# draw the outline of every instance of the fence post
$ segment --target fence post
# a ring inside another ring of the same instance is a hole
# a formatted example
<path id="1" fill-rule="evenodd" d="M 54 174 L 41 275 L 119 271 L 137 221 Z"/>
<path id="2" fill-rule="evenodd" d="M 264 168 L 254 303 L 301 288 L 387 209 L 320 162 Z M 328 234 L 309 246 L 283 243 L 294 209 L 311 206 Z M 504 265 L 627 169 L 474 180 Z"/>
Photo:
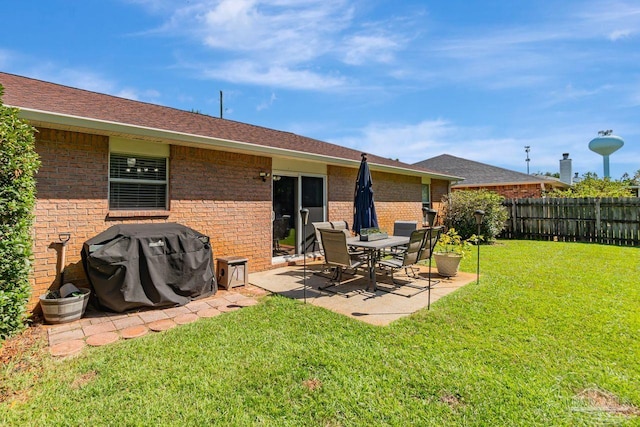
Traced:
<path id="1" fill-rule="evenodd" d="M 600 198 L 596 198 L 595 208 L 596 224 L 596 242 L 601 243 L 601 203 L 600 205 L 601 200 Z"/>
<path id="2" fill-rule="evenodd" d="M 516 238 L 517 235 L 518 237 L 517 222 L 516 218 L 517 214 L 516 203 L 516 199 L 511 199 L 512 222 L 513 238 Z"/>

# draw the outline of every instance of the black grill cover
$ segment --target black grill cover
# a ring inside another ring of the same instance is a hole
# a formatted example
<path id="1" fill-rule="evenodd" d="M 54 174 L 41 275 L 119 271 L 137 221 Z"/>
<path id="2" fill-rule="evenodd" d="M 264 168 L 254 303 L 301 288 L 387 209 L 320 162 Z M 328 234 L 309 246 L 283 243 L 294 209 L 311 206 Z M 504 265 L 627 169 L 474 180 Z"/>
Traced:
<path id="1" fill-rule="evenodd" d="M 218 291 L 213 266 L 213 255 L 208 237 L 188 227 L 174 223 L 161 223 L 159 224 L 135 224 L 115 225 L 84 243 L 81 255 L 85 272 L 94 291 L 100 306 L 118 312 L 141 307 L 155 307 L 183 305 L 194 299 L 207 296 Z"/>

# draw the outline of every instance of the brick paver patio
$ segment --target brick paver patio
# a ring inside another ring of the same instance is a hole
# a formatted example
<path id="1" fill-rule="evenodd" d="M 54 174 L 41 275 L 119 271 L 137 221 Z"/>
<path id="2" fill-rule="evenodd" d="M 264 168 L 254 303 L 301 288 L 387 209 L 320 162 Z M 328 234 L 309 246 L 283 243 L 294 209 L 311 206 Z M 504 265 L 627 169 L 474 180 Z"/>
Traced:
<path id="1" fill-rule="evenodd" d="M 95 346 L 107 345 L 122 339 L 132 339 L 152 333 L 157 333 L 178 326 L 194 322 L 201 318 L 213 317 L 221 314 L 257 304 L 256 298 L 269 292 L 250 285 L 227 290 L 220 289 L 214 296 L 190 302 L 184 306 L 159 309 L 148 309 L 123 313 L 102 312 L 88 309 L 83 318 L 77 321 L 64 324 L 47 326 L 49 350 L 53 356 L 62 357 L 70 356 L 81 352 L 86 345 Z"/>

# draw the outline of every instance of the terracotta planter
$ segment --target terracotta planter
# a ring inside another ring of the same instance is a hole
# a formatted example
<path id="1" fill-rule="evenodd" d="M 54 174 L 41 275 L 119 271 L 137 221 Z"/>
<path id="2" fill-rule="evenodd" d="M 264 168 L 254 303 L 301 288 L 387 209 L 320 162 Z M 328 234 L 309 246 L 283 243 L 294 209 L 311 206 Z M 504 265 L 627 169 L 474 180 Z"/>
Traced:
<path id="1" fill-rule="evenodd" d="M 80 288 L 81 295 L 64 298 L 46 298 L 47 295 L 40 296 L 40 302 L 43 314 L 46 322 L 52 324 L 56 324 L 69 322 L 80 319 L 83 315 L 87 306 L 90 294 L 90 290 L 85 288 Z"/>
<path id="2" fill-rule="evenodd" d="M 462 256 L 457 254 L 443 253 L 434 253 L 433 255 L 437 266 L 438 274 L 444 277 L 452 277 L 457 275 L 460 262 L 461 262 Z"/>

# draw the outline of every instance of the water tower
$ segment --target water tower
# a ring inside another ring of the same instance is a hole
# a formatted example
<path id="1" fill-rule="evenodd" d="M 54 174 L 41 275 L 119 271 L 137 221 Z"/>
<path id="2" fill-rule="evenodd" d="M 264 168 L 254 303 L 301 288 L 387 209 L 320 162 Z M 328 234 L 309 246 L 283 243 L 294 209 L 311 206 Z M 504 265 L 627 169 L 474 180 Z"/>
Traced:
<path id="1" fill-rule="evenodd" d="M 603 131 L 599 131 L 598 136 L 589 142 L 589 149 L 603 156 L 604 170 L 604 177 L 606 178 L 610 177 L 609 168 L 609 156 L 623 146 L 624 142 L 622 138 L 618 136 L 612 135 L 613 130 L 607 130 Z"/>

